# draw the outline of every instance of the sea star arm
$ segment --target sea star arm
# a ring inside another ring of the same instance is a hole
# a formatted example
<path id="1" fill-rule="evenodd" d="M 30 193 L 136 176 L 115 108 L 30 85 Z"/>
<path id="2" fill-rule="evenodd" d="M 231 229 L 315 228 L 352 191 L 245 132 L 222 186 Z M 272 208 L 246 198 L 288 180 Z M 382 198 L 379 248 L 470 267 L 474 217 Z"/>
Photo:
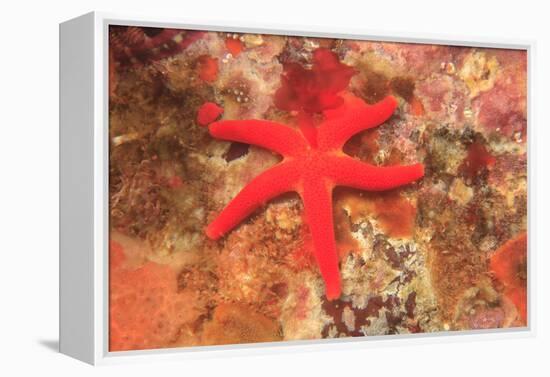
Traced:
<path id="1" fill-rule="evenodd" d="M 340 298 L 341 290 L 341 286 L 340 277 L 334 232 L 332 202 L 332 190 L 333 186 L 325 180 L 313 179 L 303 181 L 303 186 L 300 192 L 304 206 L 305 216 L 312 238 L 314 249 L 314 254 L 326 287 L 326 297 L 330 300 Z"/>
<path id="2" fill-rule="evenodd" d="M 382 100 L 372 105 L 365 105 L 353 108 L 347 111 L 345 116 L 326 120 L 319 127 L 319 144 L 321 148 L 341 148 L 350 137 L 361 131 L 378 126 L 390 118 L 397 106 L 397 100 L 392 96 L 387 96 Z"/>
<path id="3" fill-rule="evenodd" d="M 256 145 L 276 152 L 285 156 L 289 156 L 301 152 L 307 148 L 307 143 L 298 131 L 279 123 L 263 120 L 226 120 L 215 122 L 210 124 L 209 129 L 211 135 L 220 139 L 235 141 Z"/>
<path id="4" fill-rule="evenodd" d="M 371 165 L 352 158 L 347 156 L 342 157 L 334 157 L 330 164 L 331 168 L 330 174 L 334 180 L 336 184 L 349 187 L 371 191 L 380 191 L 394 188 L 408 184 L 424 176 L 424 165 L 418 164 L 403 166 L 390 166 L 384 167 Z"/>
<path id="5" fill-rule="evenodd" d="M 237 195 L 206 228 L 206 233 L 209 238 L 216 240 L 232 229 L 261 206 L 265 204 L 271 199 L 281 194 L 294 190 L 294 183 L 298 178 L 299 170 L 294 167 L 292 162 L 283 162 L 257 176 L 242 189 Z"/>

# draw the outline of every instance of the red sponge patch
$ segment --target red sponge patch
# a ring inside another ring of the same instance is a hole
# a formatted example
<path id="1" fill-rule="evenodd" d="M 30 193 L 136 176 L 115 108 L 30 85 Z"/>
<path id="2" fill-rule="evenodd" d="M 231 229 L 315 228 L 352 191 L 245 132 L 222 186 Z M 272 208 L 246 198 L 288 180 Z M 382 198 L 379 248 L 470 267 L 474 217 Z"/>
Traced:
<path id="1" fill-rule="evenodd" d="M 279 109 L 290 111 L 295 110 L 313 113 L 338 107 L 344 102 L 338 93 L 346 89 L 352 76 L 356 73 L 355 69 L 340 62 L 337 55 L 328 49 L 320 48 L 313 52 L 313 65 L 312 69 L 306 69 L 302 65 L 295 63 L 288 63 L 284 65 L 284 71 L 281 77 L 281 87 L 275 94 L 274 103 Z"/>
<path id="2" fill-rule="evenodd" d="M 199 109 L 197 115 L 197 123 L 202 126 L 206 126 L 215 121 L 224 111 L 221 107 L 214 103 L 210 102 L 205 102 Z"/>

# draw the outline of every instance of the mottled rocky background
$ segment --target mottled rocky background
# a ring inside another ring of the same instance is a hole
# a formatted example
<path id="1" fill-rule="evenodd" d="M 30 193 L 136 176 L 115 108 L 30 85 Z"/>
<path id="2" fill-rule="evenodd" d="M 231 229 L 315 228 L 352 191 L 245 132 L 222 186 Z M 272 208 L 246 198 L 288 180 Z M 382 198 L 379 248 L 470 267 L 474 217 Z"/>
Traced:
<path id="1" fill-rule="evenodd" d="M 413 333 L 526 326 L 527 135 L 526 120 L 526 55 L 524 51 L 208 32 L 204 33 L 141 28 L 111 27 L 110 36 L 110 349 L 119 350 Z M 207 239 L 204 228 L 252 177 L 280 161 L 277 155 L 253 146 L 215 140 L 195 121 L 198 108 L 208 100 L 224 107 L 223 119 L 269 119 L 291 124 L 292 114 L 275 108 L 273 101 L 285 63 L 296 62 L 309 67 L 313 50 L 328 47 L 357 72 L 347 90 L 371 104 L 392 93 L 399 101 L 399 109 L 384 125 L 357 135 L 346 144 L 345 152 L 361 160 L 378 165 L 424 163 L 427 173 L 421 181 L 398 190 L 377 194 L 338 188 L 335 193 L 334 217 L 343 279 L 343 296 L 338 301 L 326 301 L 323 283 L 315 263 L 299 197 L 291 194 L 276 199 L 218 242 Z"/>

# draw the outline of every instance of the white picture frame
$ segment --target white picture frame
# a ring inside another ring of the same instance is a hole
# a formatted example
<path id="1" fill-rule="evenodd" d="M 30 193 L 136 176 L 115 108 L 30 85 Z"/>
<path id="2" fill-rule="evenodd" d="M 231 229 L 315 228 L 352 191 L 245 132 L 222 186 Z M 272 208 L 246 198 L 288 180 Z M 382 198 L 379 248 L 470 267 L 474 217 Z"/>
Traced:
<path id="1" fill-rule="evenodd" d="M 303 352 L 327 349 L 340 350 L 355 348 L 380 347 L 397 343 L 426 343 L 490 339 L 500 339 L 535 336 L 534 292 L 536 253 L 533 245 L 535 209 L 533 205 L 536 199 L 533 164 L 534 149 L 537 130 L 533 122 L 532 95 L 534 41 L 455 37 L 407 33 L 389 33 L 341 28 L 329 29 L 310 26 L 239 24 L 229 22 L 217 23 L 195 20 L 163 19 L 93 12 L 60 24 L 60 352 L 91 364 L 107 364 L 169 359 L 201 358 L 286 352 Z M 245 32 L 399 42 L 441 44 L 445 45 L 520 49 L 528 52 L 528 233 L 528 326 L 520 329 L 501 329 L 477 331 L 445 332 L 430 334 L 398 335 L 238 345 L 114 352 L 108 351 L 108 106 L 108 27 L 112 24 L 233 32 Z"/>

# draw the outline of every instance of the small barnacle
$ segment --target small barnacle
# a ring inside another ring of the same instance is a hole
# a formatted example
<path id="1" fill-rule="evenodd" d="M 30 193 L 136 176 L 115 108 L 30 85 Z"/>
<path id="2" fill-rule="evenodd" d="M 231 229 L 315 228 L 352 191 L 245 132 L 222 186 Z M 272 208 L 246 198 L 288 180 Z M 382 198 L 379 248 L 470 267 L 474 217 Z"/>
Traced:
<path id="1" fill-rule="evenodd" d="M 262 35 L 256 34 L 246 34 L 241 37 L 241 38 L 247 48 L 253 48 L 261 46 L 264 42 Z"/>
<path id="2" fill-rule="evenodd" d="M 473 112 L 471 108 L 468 107 L 464 109 L 463 112 L 464 117 L 469 119 L 473 117 Z"/>
<path id="3" fill-rule="evenodd" d="M 230 100 L 239 104 L 244 103 L 248 103 L 250 99 L 249 97 L 250 93 L 250 88 L 248 83 L 245 79 L 241 78 L 236 78 L 229 82 L 229 84 L 222 90 L 222 94 L 226 96 L 228 100 Z"/>
<path id="4" fill-rule="evenodd" d="M 122 135 L 116 136 L 112 138 L 112 143 L 114 147 L 136 140 L 139 138 L 139 134 L 136 132 L 132 132 Z"/>
<path id="5" fill-rule="evenodd" d="M 226 53 L 222 59 L 223 64 L 224 63 L 228 63 L 233 57 L 233 54 L 231 53 L 227 53 L 227 55 Z"/>
<path id="6" fill-rule="evenodd" d="M 466 205 L 472 199 L 474 194 L 473 189 L 465 185 L 464 181 L 459 178 L 455 178 L 450 188 L 449 193 L 449 198 L 461 204 L 462 205 Z"/>
<path id="7" fill-rule="evenodd" d="M 441 65 L 441 70 L 448 74 L 449 75 L 454 75 L 456 72 L 456 68 L 453 62 L 442 62 Z"/>
<path id="8" fill-rule="evenodd" d="M 306 39 L 303 46 L 304 50 L 311 52 L 319 48 L 320 47 L 318 42 L 314 40 L 308 39 Z"/>

